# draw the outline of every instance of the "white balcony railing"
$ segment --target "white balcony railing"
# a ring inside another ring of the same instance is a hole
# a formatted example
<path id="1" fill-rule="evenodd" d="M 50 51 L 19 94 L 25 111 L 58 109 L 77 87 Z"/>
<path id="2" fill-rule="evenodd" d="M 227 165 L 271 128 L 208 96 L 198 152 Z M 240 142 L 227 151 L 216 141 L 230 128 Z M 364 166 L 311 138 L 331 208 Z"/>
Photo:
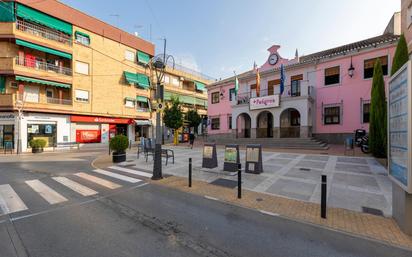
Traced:
<path id="1" fill-rule="evenodd" d="M 68 105 L 72 105 L 72 100 L 70 99 L 65 99 L 53 98 L 47 97 L 47 103 L 51 104 Z"/>
<path id="2" fill-rule="evenodd" d="M 59 31 L 50 29 L 46 27 L 28 22 L 24 21 L 25 20 L 18 19 L 16 22 L 16 28 L 21 31 L 40 37 L 58 42 L 64 44 L 71 46 L 72 44 L 72 40 L 70 36 Z"/>
<path id="3" fill-rule="evenodd" d="M 69 76 L 73 75 L 72 74 L 72 69 L 70 68 L 63 67 L 54 65 L 43 61 L 24 58 L 17 56 L 15 59 L 16 66 L 17 65 L 35 69 L 40 70 L 62 74 Z"/>

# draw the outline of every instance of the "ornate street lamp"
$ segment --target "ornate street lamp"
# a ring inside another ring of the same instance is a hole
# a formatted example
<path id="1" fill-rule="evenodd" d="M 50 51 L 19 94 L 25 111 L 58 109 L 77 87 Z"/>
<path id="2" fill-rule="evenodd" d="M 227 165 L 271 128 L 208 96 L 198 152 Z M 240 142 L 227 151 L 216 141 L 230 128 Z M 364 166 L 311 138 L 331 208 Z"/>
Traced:
<path id="1" fill-rule="evenodd" d="M 350 66 L 348 70 L 348 74 L 351 78 L 355 75 L 354 74 L 355 69 L 352 62 L 352 56 L 351 58 L 351 62 Z"/>
<path id="2" fill-rule="evenodd" d="M 152 179 L 157 180 L 162 179 L 162 161 L 161 157 L 162 151 L 162 140 L 161 117 L 161 111 L 163 107 L 164 103 L 164 88 L 163 81 L 167 63 L 171 60 L 173 68 L 175 64 L 174 57 L 170 55 L 166 55 L 166 39 L 164 39 L 164 53 L 153 57 L 148 64 L 150 69 L 155 71 L 157 81 L 156 86 L 156 96 L 155 96 L 157 104 L 156 109 L 156 135 L 155 142 L 154 157 L 153 174 Z"/>

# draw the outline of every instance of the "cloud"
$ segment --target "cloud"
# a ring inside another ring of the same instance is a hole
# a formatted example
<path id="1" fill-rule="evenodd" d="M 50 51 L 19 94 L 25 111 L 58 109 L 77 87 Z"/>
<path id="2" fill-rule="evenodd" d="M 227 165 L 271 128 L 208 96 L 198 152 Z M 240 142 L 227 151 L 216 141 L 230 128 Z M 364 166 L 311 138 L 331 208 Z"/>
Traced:
<path id="1" fill-rule="evenodd" d="M 193 70 L 200 72 L 201 70 L 199 65 L 196 60 L 196 59 L 193 54 L 187 53 L 180 53 L 182 54 L 178 54 L 174 55 L 176 64 L 180 65 Z"/>

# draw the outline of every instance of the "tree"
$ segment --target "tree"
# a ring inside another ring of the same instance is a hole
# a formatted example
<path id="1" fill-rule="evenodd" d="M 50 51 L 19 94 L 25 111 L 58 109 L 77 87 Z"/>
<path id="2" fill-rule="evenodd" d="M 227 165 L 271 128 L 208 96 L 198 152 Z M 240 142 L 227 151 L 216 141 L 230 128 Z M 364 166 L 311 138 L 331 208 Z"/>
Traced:
<path id="1" fill-rule="evenodd" d="M 370 122 L 369 135 L 369 147 L 371 152 L 374 156 L 378 158 L 382 158 L 386 157 L 387 153 L 387 110 L 385 92 L 385 85 L 383 77 L 383 73 L 381 63 L 378 58 L 374 66 L 374 72 L 372 85 L 371 98 Z"/>
<path id="2" fill-rule="evenodd" d="M 182 112 L 179 99 L 177 98 L 172 97 L 171 102 L 171 106 L 167 105 L 166 106 L 164 110 L 163 121 L 165 125 L 169 128 L 174 129 L 174 144 L 177 145 L 178 143 L 178 132 L 177 130 L 182 127 L 183 123 L 183 112 Z"/>
<path id="3" fill-rule="evenodd" d="M 393 76 L 409 59 L 408 49 L 407 45 L 406 40 L 403 34 L 402 34 L 398 42 L 395 54 L 393 59 L 393 63 L 391 71 L 391 76 Z"/>
<path id="4" fill-rule="evenodd" d="M 197 129 L 200 124 L 202 120 L 201 116 L 200 116 L 196 110 L 189 110 L 186 115 L 186 119 L 189 123 L 190 128 L 191 127 L 194 127 L 195 132 L 197 133 Z"/>

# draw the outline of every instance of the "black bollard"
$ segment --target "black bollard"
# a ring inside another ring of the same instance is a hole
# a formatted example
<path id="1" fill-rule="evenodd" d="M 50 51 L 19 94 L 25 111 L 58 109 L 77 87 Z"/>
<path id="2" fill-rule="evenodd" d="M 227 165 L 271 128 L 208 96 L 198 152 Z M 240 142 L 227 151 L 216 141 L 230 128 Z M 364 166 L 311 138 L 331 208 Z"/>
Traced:
<path id="1" fill-rule="evenodd" d="M 189 187 L 192 187 L 192 158 L 189 158 Z"/>
<path id="2" fill-rule="evenodd" d="M 326 219 L 327 203 L 326 205 L 327 199 L 327 177 L 326 175 L 322 175 L 321 178 L 321 218 Z"/>
<path id="3" fill-rule="evenodd" d="M 242 195 L 242 191 L 241 184 L 242 184 L 241 177 L 241 165 L 242 164 L 238 163 L 238 197 L 237 195 L 238 199 L 241 199 Z"/>

